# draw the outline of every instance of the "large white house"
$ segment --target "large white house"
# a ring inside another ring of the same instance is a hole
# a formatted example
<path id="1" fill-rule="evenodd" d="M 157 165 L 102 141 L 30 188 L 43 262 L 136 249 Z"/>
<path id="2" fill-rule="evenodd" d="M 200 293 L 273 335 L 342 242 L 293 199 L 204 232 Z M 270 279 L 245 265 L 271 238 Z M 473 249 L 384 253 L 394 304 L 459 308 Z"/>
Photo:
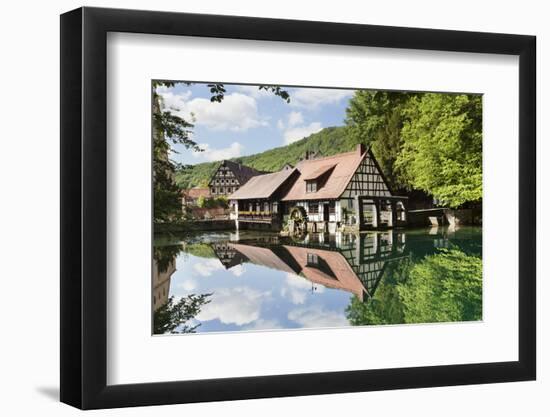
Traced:
<path id="1" fill-rule="evenodd" d="M 287 165 L 279 172 L 254 176 L 237 191 L 229 196 L 234 208 L 233 217 L 239 226 L 266 225 L 273 229 L 280 228 L 285 217 L 302 218 L 307 224 L 308 230 L 334 232 L 344 227 L 351 226 L 360 230 L 366 229 L 389 228 L 407 224 L 406 211 L 407 197 L 394 195 L 371 151 L 359 144 L 354 151 L 321 158 L 305 158 L 293 168 Z"/>

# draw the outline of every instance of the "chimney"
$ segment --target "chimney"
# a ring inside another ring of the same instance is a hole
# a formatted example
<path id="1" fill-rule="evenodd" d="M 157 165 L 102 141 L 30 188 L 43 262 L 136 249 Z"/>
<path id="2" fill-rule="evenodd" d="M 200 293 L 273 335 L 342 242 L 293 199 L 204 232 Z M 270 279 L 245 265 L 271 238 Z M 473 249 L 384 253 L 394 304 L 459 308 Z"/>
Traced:
<path id="1" fill-rule="evenodd" d="M 356 148 L 356 152 L 360 155 L 362 155 L 366 152 L 366 148 L 364 144 L 363 143 L 359 143 Z"/>
<path id="2" fill-rule="evenodd" d="M 305 151 L 305 155 L 304 159 L 307 160 L 311 159 L 308 157 L 310 157 L 309 150 L 307 150 Z"/>

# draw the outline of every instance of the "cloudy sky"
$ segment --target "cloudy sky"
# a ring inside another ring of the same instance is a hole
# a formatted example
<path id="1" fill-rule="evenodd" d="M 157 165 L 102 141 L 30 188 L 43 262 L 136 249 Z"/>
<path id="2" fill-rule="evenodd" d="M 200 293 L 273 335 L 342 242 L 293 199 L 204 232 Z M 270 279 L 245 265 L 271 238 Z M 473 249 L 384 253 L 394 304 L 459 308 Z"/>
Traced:
<path id="1" fill-rule="evenodd" d="M 187 164 L 193 164 L 253 154 L 272 148 L 286 145 L 318 131 L 325 127 L 343 125 L 345 116 L 345 108 L 354 91 L 350 90 L 299 88 L 286 88 L 292 98 L 289 104 L 271 93 L 259 90 L 257 86 L 233 85 L 226 84 L 225 99 L 220 103 L 210 103 L 211 94 L 206 84 L 195 84 L 190 86 L 179 84 L 172 88 L 161 87 L 157 91 L 161 94 L 165 108 L 189 121 L 194 117 L 193 139 L 200 144 L 204 152 L 196 153 L 179 146 L 174 149 L 180 153 L 172 155 L 173 160 Z"/>

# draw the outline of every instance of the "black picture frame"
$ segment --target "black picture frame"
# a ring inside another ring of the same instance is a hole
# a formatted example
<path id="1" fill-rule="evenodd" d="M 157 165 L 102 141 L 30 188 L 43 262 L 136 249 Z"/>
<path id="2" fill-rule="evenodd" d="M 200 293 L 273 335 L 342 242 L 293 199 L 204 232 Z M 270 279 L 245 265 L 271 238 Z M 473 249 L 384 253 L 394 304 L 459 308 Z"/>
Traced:
<path id="1" fill-rule="evenodd" d="M 535 140 L 536 74 L 536 38 L 532 36 L 289 20 L 96 8 L 84 7 L 61 15 L 61 242 L 61 401 L 81 409 L 90 409 L 336 393 L 533 380 L 536 376 L 536 146 Z M 107 368 L 107 272 L 107 180 L 106 41 L 108 32 L 120 32 L 328 44 L 515 55 L 519 56 L 519 284 L 519 361 L 505 362 L 264 376 L 107 386 L 106 382 Z"/>

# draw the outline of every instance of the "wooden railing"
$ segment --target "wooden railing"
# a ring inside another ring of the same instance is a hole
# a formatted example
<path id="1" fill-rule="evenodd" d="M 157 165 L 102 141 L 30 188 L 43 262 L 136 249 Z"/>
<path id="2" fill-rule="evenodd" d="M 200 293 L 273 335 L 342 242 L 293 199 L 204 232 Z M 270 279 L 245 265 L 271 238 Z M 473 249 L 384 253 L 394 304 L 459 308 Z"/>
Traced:
<path id="1" fill-rule="evenodd" d="M 238 214 L 238 218 L 244 220 L 272 221 L 276 216 L 276 213 L 274 213 L 270 211 L 259 211 L 261 212 L 253 211 L 239 211 Z"/>

